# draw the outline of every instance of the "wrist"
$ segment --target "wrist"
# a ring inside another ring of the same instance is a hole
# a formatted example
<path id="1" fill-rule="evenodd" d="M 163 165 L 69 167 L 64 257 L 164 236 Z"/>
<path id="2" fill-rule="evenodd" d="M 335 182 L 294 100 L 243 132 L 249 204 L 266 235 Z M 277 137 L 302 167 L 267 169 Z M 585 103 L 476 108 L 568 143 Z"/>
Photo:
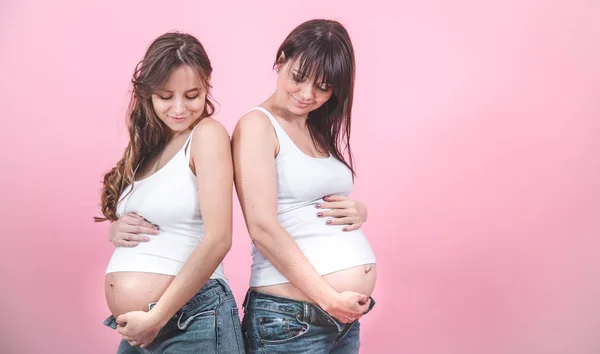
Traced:
<path id="1" fill-rule="evenodd" d="M 330 288 L 325 291 L 321 292 L 317 300 L 316 298 L 317 305 L 327 312 L 327 310 L 334 306 L 338 293 L 338 292 L 333 289 Z"/>
<path id="2" fill-rule="evenodd" d="M 157 327 L 155 328 L 160 328 L 164 327 L 172 316 L 167 316 L 167 314 L 161 311 L 155 307 L 156 308 L 153 308 L 148 312 L 152 326 Z"/>

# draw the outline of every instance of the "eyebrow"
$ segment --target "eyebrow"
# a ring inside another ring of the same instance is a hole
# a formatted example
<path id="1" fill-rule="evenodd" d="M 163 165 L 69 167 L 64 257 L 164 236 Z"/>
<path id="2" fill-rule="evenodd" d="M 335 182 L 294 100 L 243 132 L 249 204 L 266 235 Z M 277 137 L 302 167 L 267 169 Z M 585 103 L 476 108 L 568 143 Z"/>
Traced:
<path id="1" fill-rule="evenodd" d="M 186 91 L 185 92 L 185 93 L 189 93 L 197 91 L 199 92 L 201 90 L 198 88 L 192 88 L 194 89 L 190 89 Z M 170 90 L 164 89 L 159 90 L 163 92 L 173 93 L 175 92 Z"/>
<path id="2" fill-rule="evenodd" d="M 332 86 L 332 84 L 328 82 L 324 81 L 319 81 L 315 80 L 315 84 L 316 83 L 320 85 L 327 85 Z M 309 75 L 302 75 L 302 73 L 297 69 L 292 69 L 295 71 L 293 72 L 295 75 L 299 75 L 303 77 L 301 78 L 305 78 Z"/>

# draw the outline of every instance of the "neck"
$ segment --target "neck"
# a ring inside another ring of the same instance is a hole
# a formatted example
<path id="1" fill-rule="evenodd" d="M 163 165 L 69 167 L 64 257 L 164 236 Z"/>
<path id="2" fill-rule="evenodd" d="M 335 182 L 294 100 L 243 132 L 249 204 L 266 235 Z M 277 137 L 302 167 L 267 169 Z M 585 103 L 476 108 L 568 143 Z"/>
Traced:
<path id="1" fill-rule="evenodd" d="M 308 114 L 304 115 L 296 115 L 291 112 L 286 108 L 284 104 L 277 101 L 276 93 L 275 93 L 265 101 L 265 103 L 273 113 L 294 124 L 298 124 L 302 127 L 306 127 L 306 123 L 308 118 Z"/>

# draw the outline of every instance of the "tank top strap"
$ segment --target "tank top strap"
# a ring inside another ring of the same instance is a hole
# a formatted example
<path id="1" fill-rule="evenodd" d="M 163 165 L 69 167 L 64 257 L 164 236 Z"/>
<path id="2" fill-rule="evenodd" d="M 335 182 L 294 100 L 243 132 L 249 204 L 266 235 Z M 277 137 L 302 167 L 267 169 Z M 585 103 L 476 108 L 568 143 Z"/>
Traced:
<path id="1" fill-rule="evenodd" d="M 184 145 L 185 150 L 184 153 L 187 161 L 189 162 L 190 160 L 190 153 L 193 137 L 194 132 L 198 125 L 198 123 L 197 123 L 192 130 L 192 131 L 188 137 Z"/>
<path id="2" fill-rule="evenodd" d="M 278 138 L 280 146 L 280 153 L 284 148 L 293 147 L 295 146 L 292 140 L 272 114 L 266 109 L 262 107 L 257 106 L 249 111 L 257 110 L 262 112 L 268 117 L 272 124 Z"/>

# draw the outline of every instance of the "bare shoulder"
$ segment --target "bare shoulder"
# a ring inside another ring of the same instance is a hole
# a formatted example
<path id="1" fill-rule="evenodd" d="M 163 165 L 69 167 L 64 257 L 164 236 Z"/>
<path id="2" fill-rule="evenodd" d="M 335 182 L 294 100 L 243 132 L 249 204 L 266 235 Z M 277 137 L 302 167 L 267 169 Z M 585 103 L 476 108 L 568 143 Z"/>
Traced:
<path id="1" fill-rule="evenodd" d="M 273 128 L 271 123 L 268 117 L 262 112 L 258 110 L 253 110 L 248 112 L 239 119 L 234 130 L 234 136 L 242 134 L 248 134 L 266 136 L 271 132 L 273 132 Z"/>
<path id="2" fill-rule="evenodd" d="M 202 141 L 219 141 L 223 139 L 229 140 L 229 135 L 225 127 L 218 121 L 211 117 L 207 117 L 200 120 L 197 124 L 197 126 L 193 133 L 193 142 Z"/>

